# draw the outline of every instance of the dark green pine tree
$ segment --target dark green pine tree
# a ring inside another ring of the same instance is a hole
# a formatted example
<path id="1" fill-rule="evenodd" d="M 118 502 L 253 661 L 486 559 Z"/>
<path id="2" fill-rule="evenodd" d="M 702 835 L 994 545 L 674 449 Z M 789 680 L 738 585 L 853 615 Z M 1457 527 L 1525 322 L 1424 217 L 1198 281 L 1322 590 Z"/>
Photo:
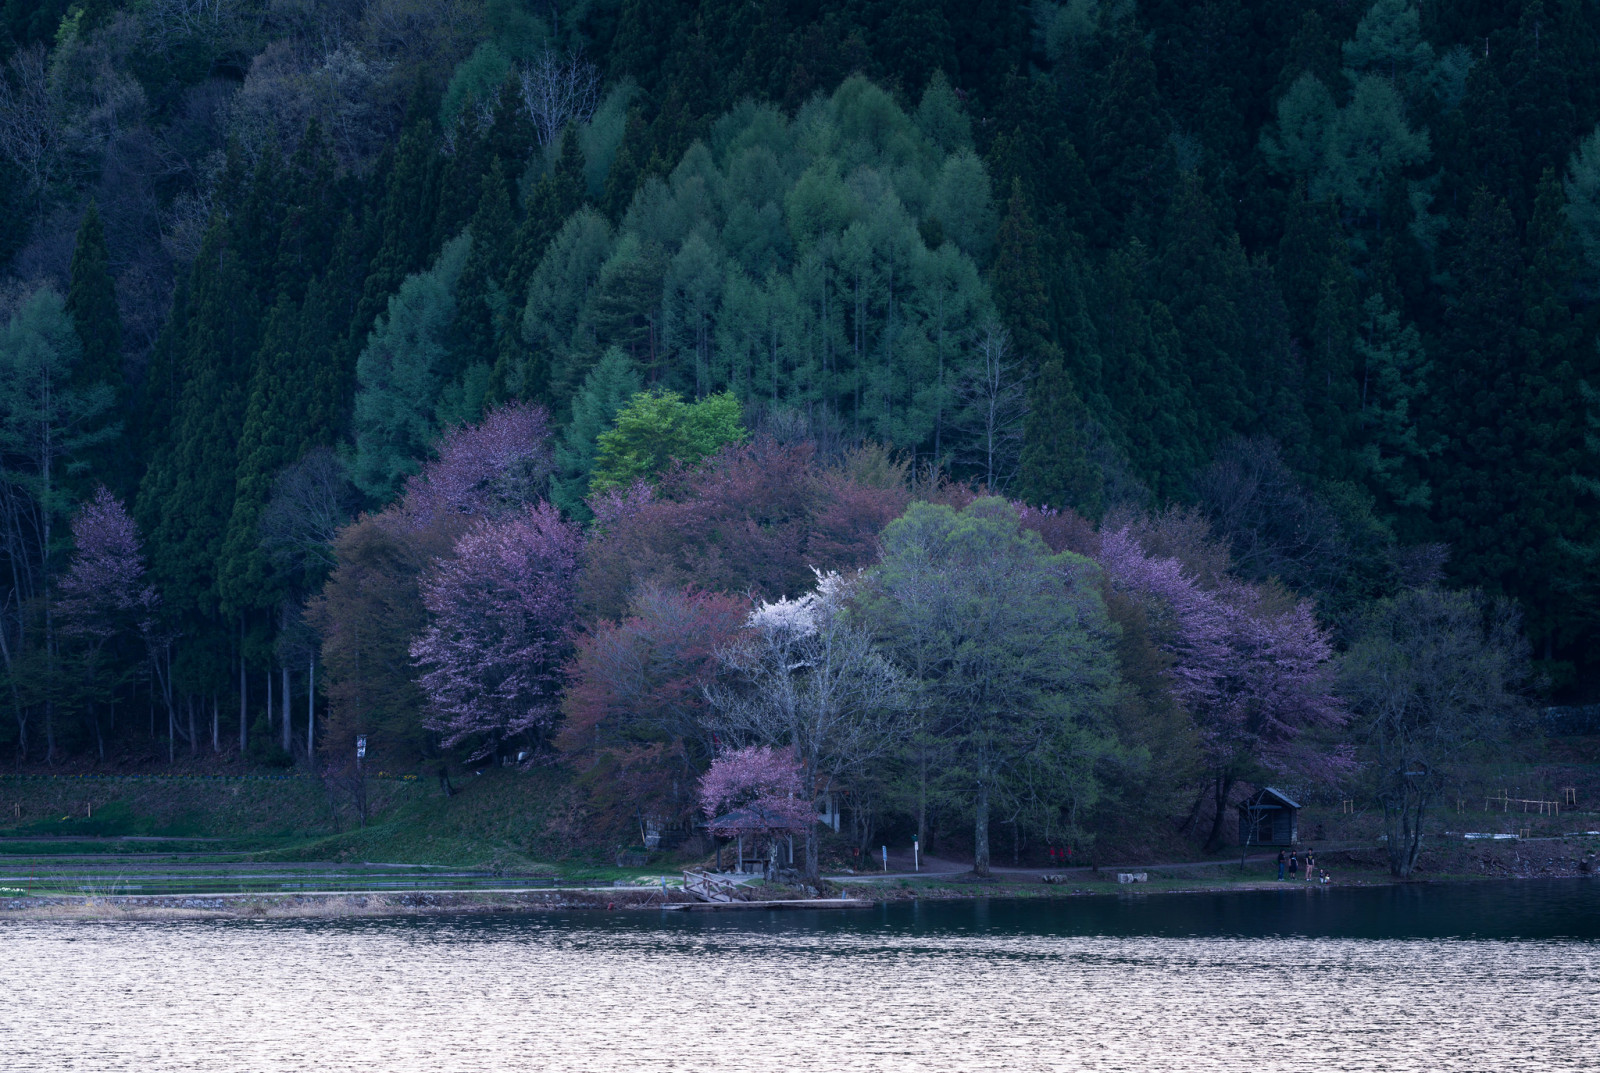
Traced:
<path id="1" fill-rule="evenodd" d="M 1319 287 L 1306 354 L 1306 364 L 1302 398 L 1311 431 L 1312 458 L 1306 464 L 1324 476 L 1343 479 L 1352 475 L 1355 467 L 1351 454 L 1360 411 L 1356 333 L 1361 304 L 1358 282 L 1349 262 L 1346 243 L 1338 230 L 1331 234 L 1331 250 Z"/>
<path id="2" fill-rule="evenodd" d="M 484 149 L 488 159 L 499 163 L 508 181 L 515 183 L 521 176 L 537 147 L 536 131 L 521 98 L 521 83 L 514 69 L 500 88 L 490 125 L 484 137 Z"/>
<path id="3" fill-rule="evenodd" d="M 1022 181 L 1019 177 L 1013 179 L 1006 212 L 999 229 L 991 285 L 996 305 L 1026 371 L 1030 375 L 1048 361 L 1062 357 L 1053 336 L 1050 296 L 1047 288 L 1041 240 Z"/>
<path id="4" fill-rule="evenodd" d="M 259 160 L 237 210 L 232 215 L 230 230 L 233 236 L 231 243 L 259 309 L 268 310 L 275 300 L 278 283 L 277 263 L 291 191 L 283 162 L 274 142 L 269 141 Z"/>
<path id="5" fill-rule="evenodd" d="M 91 201 L 79 228 L 69 271 L 69 286 L 64 306 L 82 343 L 82 359 L 75 373 L 83 384 L 105 383 L 117 390 L 120 399 L 124 384 L 121 357 L 121 320 L 109 264 L 109 253 L 103 226 L 95 203 Z"/>
<path id="6" fill-rule="evenodd" d="M 302 301 L 307 284 L 328 265 L 338 231 L 336 224 L 342 214 L 338 209 L 334 159 L 332 150 L 317 121 L 311 119 L 286 170 L 285 208 L 276 257 L 274 297 L 287 294 L 296 302 Z"/>
<path id="7" fill-rule="evenodd" d="M 1153 273 L 1148 250 L 1135 238 L 1113 252 L 1094 289 L 1095 300 L 1091 307 L 1102 355 L 1104 393 L 1110 408 L 1112 431 L 1138 477 L 1160 496 L 1177 495 L 1204 456 L 1200 440 L 1200 422 L 1181 357 L 1181 341 L 1166 305 L 1149 294 L 1149 281 Z"/>
<path id="8" fill-rule="evenodd" d="M 177 405 L 183 386 L 185 347 L 189 314 L 189 275 L 179 276 L 174 291 L 172 306 L 155 342 L 143 377 L 137 385 L 129 432 L 135 457 L 152 466 L 169 444 Z"/>
<path id="9" fill-rule="evenodd" d="M 561 222 L 581 208 L 586 199 L 586 183 L 584 175 L 584 158 L 575 124 L 569 124 L 563 132 L 560 151 L 552 175 L 555 198 L 555 210 Z"/>
<path id="10" fill-rule="evenodd" d="M 1565 193 L 1554 169 L 1547 169 L 1540 182 L 1526 236 L 1522 324 L 1517 338 L 1520 353 L 1515 394 L 1506 402 L 1516 461 L 1512 508 L 1519 522 L 1519 547 L 1513 549 L 1511 588 L 1523 601 L 1531 634 L 1551 648 L 1576 641 L 1575 634 L 1561 635 L 1561 624 L 1581 621 L 1580 608 L 1571 606 L 1567 575 L 1575 566 L 1562 551 L 1589 533 L 1594 518 L 1584 516 L 1583 504 L 1572 495 L 1571 477 L 1585 466 L 1584 414 L 1577 404 L 1583 374 L 1594 369 L 1594 344 L 1571 305 L 1578 265 L 1569 243 Z"/>
<path id="11" fill-rule="evenodd" d="M 102 383 L 115 391 L 115 413 L 120 413 L 126 400 L 126 387 L 122 369 L 121 321 L 109 265 L 109 253 L 101 220 L 92 200 L 80 225 L 69 271 L 69 286 L 64 306 L 82 344 L 82 357 L 73 374 L 75 386 L 82 388 Z M 124 493 L 132 475 L 131 457 L 123 437 L 119 436 L 97 447 L 86 461 L 88 479 L 102 482 Z"/>
<path id="12" fill-rule="evenodd" d="M 469 226 L 472 245 L 457 288 L 457 330 L 463 350 L 456 356 L 455 367 L 440 370 L 447 380 L 455 379 L 469 365 L 479 362 L 493 364 L 499 349 L 499 332 L 505 326 L 508 300 L 504 286 L 514 235 L 514 225 L 508 188 L 498 160 L 494 160 L 482 184 L 482 195 Z"/>
<path id="13" fill-rule="evenodd" d="M 1019 467 L 1012 490 L 1015 495 L 1031 505 L 1073 509 L 1091 519 L 1098 519 L 1103 509 L 1103 475 L 1099 465 L 1088 456 L 1090 415 L 1058 357 L 1043 362 L 1031 390 Z"/>
<path id="14" fill-rule="evenodd" d="M 506 287 L 511 252 L 515 236 L 509 193 L 499 160 L 494 158 L 483 181 L 480 202 L 469 226 L 472 245 L 457 288 L 455 331 L 457 347 L 448 366 L 439 370 L 446 383 L 458 385 L 462 393 L 462 414 L 480 412 L 485 404 L 506 399 L 506 372 L 516 360 L 516 320 L 521 312 L 520 303 L 512 302 Z"/>
<path id="15" fill-rule="evenodd" d="M 407 276 L 423 270 L 434 251 L 433 235 L 438 199 L 438 162 L 434 147 L 433 123 L 424 117 L 415 122 L 403 133 L 386 181 L 384 197 L 376 217 L 375 249 L 350 328 L 351 339 L 358 348 L 372 327 L 374 321 Z"/>
<path id="16" fill-rule="evenodd" d="M 1161 230 L 1162 244 L 1157 279 L 1182 342 L 1184 363 L 1206 431 L 1206 447 L 1213 447 L 1231 434 L 1243 432 L 1252 416 L 1254 399 L 1242 365 L 1247 349 L 1247 329 L 1241 318 L 1239 305 L 1251 286 L 1249 265 L 1236 236 L 1222 236 L 1211 201 L 1195 173 L 1182 175 Z"/>
<path id="17" fill-rule="evenodd" d="M 1131 30 L 1119 40 L 1112 61 L 1102 75 L 1090 126 L 1089 174 L 1107 210 L 1126 232 L 1148 241 L 1175 178 L 1173 152 L 1166 128 L 1165 115 L 1157 87 L 1157 73 L 1144 38 Z M 1102 243 L 1108 245 L 1115 235 L 1097 236 Z"/>
<path id="18" fill-rule="evenodd" d="M 313 383 L 298 360 L 300 309 L 287 295 L 280 297 L 268 317 L 247 395 L 243 424 L 238 443 L 233 500 L 218 566 L 218 588 L 223 612 L 230 617 L 274 607 L 284 596 L 260 547 L 259 521 L 278 469 L 298 458 L 305 448 L 306 396 Z"/>
<path id="19" fill-rule="evenodd" d="M 1511 136 L 1520 139 L 1519 159 L 1522 181 L 1519 200 L 1535 195 L 1536 188 L 1546 170 L 1563 168 L 1575 142 L 1588 128 L 1580 131 L 1574 103 L 1566 44 L 1559 24 L 1542 0 L 1528 0 L 1520 15 L 1514 34 L 1516 45 L 1509 53 L 1503 79 L 1507 89 Z"/>
<path id="20" fill-rule="evenodd" d="M 1291 328 L 1296 338 L 1305 341 L 1311 338 L 1323 280 L 1332 257 L 1338 229 L 1336 210 L 1329 203 L 1308 201 L 1302 183 L 1290 197 L 1275 270 L 1289 314 Z"/>
<path id="21" fill-rule="evenodd" d="M 468 108 L 460 115 L 451 143 L 451 152 L 440 162 L 440 184 L 438 206 L 434 226 L 433 245 L 438 248 L 455 236 L 469 221 L 481 197 L 481 182 L 488 168 L 491 157 L 473 109 Z"/>
<path id="22" fill-rule="evenodd" d="M 612 221 L 620 221 L 632 201 L 641 180 L 644 161 L 639 156 L 647 135 L 647 128 L 640 109 L 634 108 L 630 110 L 623 138 L 607 174 L 601 208 Z"/>
<path id="23" fill-rule="evenodd" d="M 1276 82 L 1270 93 L 1269 100 L 1274 102 L 1282 99 L 1303 73 L 1311 72 L 1327 87 L 1338 85 L 1341 63 L 1339 44 L 1328 32 L 1321 15 L 1315 9 L 1307 9 L 1302 14 L 1294 35 L 1289 41 Z"/>
<path id="24" fill-rule="evenodd" d="M 1457 291 L 1449 299 L 1445 332 L 1439 351 L 1434 434 L 1446 444 L 1436 460 L 1434 509 L 1438 536 L 1451 544 L 1451 569 L 1457 581 L 1498 593 L 1511 593 L 1517 568 L 1515 557 L 1526 550 L 1525 519 L 1517 516 L 1519 469 L 1518 442 L 1527 429 L 1518 429 L 1515 415 L 1522 357 L 1518 336 L 1523 317 L 1523 258 L 1512 218 L 1504 200 L 1483 189 L 1474 198 L 1452 266 Z"/>
<path id="25" fill-rule="evenodd" d="M 173 346 L 174 380 L 182 385 L 174 409 L 170 437 L 152 460 L 139 489 L 136 512 L 149 540 L 151 566 L 169 606 L 181 614 L 215 621 L 220 609 L 218 570 L 227 526 L 233 511 L 238 444 L 244 418 L 245 392 L 258 346 L 259 316 L 255 288 L 228 226 L 218 215 L 209 228 L 192 271 L 183 339 Z"/>

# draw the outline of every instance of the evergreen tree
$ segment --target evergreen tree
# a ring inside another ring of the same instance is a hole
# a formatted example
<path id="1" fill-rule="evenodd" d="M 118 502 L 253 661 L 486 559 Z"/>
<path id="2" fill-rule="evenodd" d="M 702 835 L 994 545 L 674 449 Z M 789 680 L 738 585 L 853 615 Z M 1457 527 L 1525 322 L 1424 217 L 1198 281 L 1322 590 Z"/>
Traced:
<path id="1" fill-rule="evenodd" d="M 1052 358 L 1042 364 L 1032 389 L 1020 463 L 1013 491 L 1018 498 L 1034 506 L 1072 509 L 1089 518 L 1098 518 L 1103 508 L 1102 494 L 1103 478 L 1099 465 L 1088 456 L 1090 417 L 1059 359 Z"/>
<path id="2" fill-rule="evenodd" d="M 588 497 L 590 476 L 594 469 L 599 437 L 613 426 L 617 415 L 641 390 L 642 382 L 631 360 L 619 348 L 609 348 L 590 372 L 573 400 L 571 417 L 562 433 L 555 455 L 558 472 L 552 486 L 551 500 L 569 517 L 586 521 L 588 513 L 583 501 Z"/>
<path id="3" fill-rule="evenodd" d="M 409 274 L 417 273 L 427 264 L 432 249 L 438 197 L 437 180 L 438 165 L 433 147 L 434 136 L 431 122 L 422 118 L 403 133 L 387 178 L 384 197 L 375 221 L 377 228 L 375 251 L 350 328 L 353 339 L 365 339 L 376 317 Z"/>
<path id="4" fill-rule="evenodd" d="M 246 401 L 245 394 L 258 344 L 260 314 L 246 261 L 235 248 L 235 239 L 226 223 L 218 216 L 209 228 L 191 277 L 186 325 L 172 352 L 175 382 L 182 385 L 175 401 L 170 438 L 151 463 L 140 486 L 137 513 L 150 540 L 152 570 L 160 581 L 168 605 L 180 613 L 214 619 L 220 609 L 218 574 L 226 528 L 233 513 L 237 452 Z"/>
<path id="5" fill-rule="evenodd" d="M 109 256 L 103 226 L 95 203 L 91 201 L 79 228 L 69 271 L 69 285 L 64 306 L 82 345 L 81 358 L 74 372 L 74 385 L 80 389 L 102 384 L 112 391 L 115 408 L 120 412 L 127 396 L 122 367 L 121 319 L 109 266 Z M 111 440 L 96 450 L 93 457 L 84 460 L 94 479 L 119 488 L 126 486 L 133 471 L 129 455 L 123 443 Z"/>
<path id="6" fill-rule="evenodd" d="M 494 159 L 482 184 L 482 195 L 469 227 L 472 238 L 471 251 L 463 268 L 457 296 L 457 325 L 460 350 L 452 364 L 441 371 L 447 380 L 456 381 L 473 365 L 493 366 L 500 352 L 500 341 L 509 324 L 509 299 L 502 285 L 515 230 L 508 188 L 499 161 Z"/>
<path id="7" fill-rule="evenodd" d="M 109 264 L 109 255 L 103 226 L 96 204 L 91 201 L 80 225 L 70 266 L 65 308 L 82 343 L 82 359 L 78 366 L 77 377 L 84 384 L 102 383 L 111 387 L 121 398 L 124 382 L 121 358 L 121 320 Z"/>
<path id="8" fill-rule="evenodd" d="M 383 504 L 397 494 L 407 476 L 416 473 L 439 428 L 437 405 L 442 384 L 441 371 L 448 366 L 453 348 L 457 286 L 472 243 L 469 234 L 449 242 L 430 271 L 408 277 L 375 324 L 356 366 L 358 386 L 353 418 L 354 450 L 350 465 L 352 482 L 373 501 Z"/>
<path id="9" fill-rule="evenodd" d="M 991 284 L 997 307 L 1026 368 L 1031 370 L 1048 361 L 1059 359 L 1060 354 L 1053 336 L 1049 295 L 1046 286 L 1044 262 L 1039 233 L 1020 179 L 1013 179 L 1005 217 L 1000 225 Z"/>
<path id="10" fill-rule="evenodd" d="M 1399 313 L 1390 307 L 1381 294 L 1372 294 L 1364 303 L 1362 321 L 1356 342 L 1356 353 L 1361 364 L 1360 457 L 1369 484 L 1381 497 L 1382 505 L 1390 512 L 1420 513 L 1430 507 L 1431 491 L 1426 474 L 1427 461 L 1440 449 L 1440 442 L 1424 434 L 1418 424 L 1429 389 L 1429 367 L 1416 326 L 1402 323 Z"/>

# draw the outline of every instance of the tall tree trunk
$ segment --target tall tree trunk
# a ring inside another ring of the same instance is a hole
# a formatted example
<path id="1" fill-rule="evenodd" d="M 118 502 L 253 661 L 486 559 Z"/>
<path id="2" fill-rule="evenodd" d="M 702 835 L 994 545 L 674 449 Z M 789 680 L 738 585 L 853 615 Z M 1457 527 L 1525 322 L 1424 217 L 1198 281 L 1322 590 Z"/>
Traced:
<path id="1" fill-rule="evenodd" d="M 266 684 L 266 719 L 269 732 L 274 727 L 273 678 L 270 662 L 265 674 Z"/>
<path id="2" fill-rule="evenodd" d="M 188 739 L 192 756 L 198 756 L 199 746 L 195 721 L 194 698 L 191 694 L 187 708 L 188 726 Z"/>
<path id="3" fill-rule="evenodd" d="M 220 704 L 218 696 L 214 691 L 212 698 L 213 702 L 212 727 L 212 742 L 214 754 L 220 754 Z"/>
<path id="4" fill-rule="evenodd" d="M 1215 852 L 1222 847 L 1224 838 L 1224 824 L 1229 796 L 1236 780 L 1232 773 L 1220 772 L 1215 775 L 1214 786 L 1214 798 L 1215 812 L 1212 820 L 1210 832 L 1203 850 L 1209 853 Z"/>
<path id="5" fill-rule="evenodd" d="M 919 750 L 919 781 L 917 823 L 917 842 L 921 852 L 925 854 L 927 850 L 926 832 L 927 822 L 927 748 L 925 742 Z"/>
<path id="6" fill-rule="evenodd" d="M 292 753 L 291 726 L 292 725 L 290 706 L 291 702 L 290 671 L 285 664 L 281 669 L 281 690 L 282 742 L 285 753 Z"/>
<path id="7" fill-rule="evenodd" d="M 314 654 L 308 661 L 308 686 L 307 703 L 308 719 L 306 745 L 306 754 L 309 762 L 314 762 L 315 708 L 315 659 Z"/>
<path id="8" fill-rule="evenodd" d="M 973 872 L 980 877 L 987 877 L 991 875 L 989 832 L 989 811 L 990 801 L 987 781 L 980 783 L 977 791 L 974 826 L 974 861 Z"/>
<path id="9" fill-rule="evenodd" d="M 241 643 L 239 668 L 240 672 L 239 681 L 239 749 L 241 761 L 245 757 L 247 745 L 247 672 L 244 653 L 244 645 L 245 627 L 243 617 L 241 617 L 240 634 Z"/>

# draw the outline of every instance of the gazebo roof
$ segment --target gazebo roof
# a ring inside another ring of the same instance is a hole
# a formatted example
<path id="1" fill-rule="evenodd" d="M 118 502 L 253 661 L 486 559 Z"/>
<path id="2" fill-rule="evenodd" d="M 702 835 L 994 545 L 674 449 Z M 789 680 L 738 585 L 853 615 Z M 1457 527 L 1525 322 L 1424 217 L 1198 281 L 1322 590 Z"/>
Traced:
<path id="1" fill-rule="evenodd" d="M 778 828 L 787 828 L 791 822 L 788 816 L 776 810 L 766 809 L 759 806 L 748 806 L 732 810 L 709 821 L 707 826 L 714 831 L 721 830 L 759 832 L 768 831 Z"/>

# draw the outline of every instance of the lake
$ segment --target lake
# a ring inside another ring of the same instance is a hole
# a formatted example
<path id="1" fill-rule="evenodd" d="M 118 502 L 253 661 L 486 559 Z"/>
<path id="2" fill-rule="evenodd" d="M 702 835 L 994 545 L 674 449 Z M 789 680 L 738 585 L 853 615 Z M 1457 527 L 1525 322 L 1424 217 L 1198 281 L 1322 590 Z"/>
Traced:
<path id="1" fill-rule="evenodd" d="M 0 1068 L 7 1073 L 82 1071 L 248 1071 L 258 1073 L 781 1070 L 785 1071 L 1170 1070 L 1591 1070 L 1600 1068 L 1600 881 L 1560 881 L 1003 901 L 901 903 L 863 911 L 714 914 L 564 912 L 473 918 L 290 922 L 72 923 L 0 922 Z"/>

